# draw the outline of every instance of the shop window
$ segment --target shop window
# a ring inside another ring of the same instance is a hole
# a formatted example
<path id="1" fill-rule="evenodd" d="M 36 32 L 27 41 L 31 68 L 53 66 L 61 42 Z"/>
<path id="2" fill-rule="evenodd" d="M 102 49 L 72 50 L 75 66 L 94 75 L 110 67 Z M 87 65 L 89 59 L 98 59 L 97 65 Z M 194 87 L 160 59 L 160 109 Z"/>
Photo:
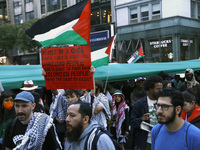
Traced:
<path id="1" fill-rule="evenodd" d="M 137 8 L 133 8 L 131 9 L 130 10 L 130 23 L 137 23 L 138 21 L 138 15 Z"/>
<path id="2" fill-rule="evenodd" d="M 149 40 L 149 45 L 148 54 L 146 58 L 147 61 L 150 62 L 173 62 L 173 58 L 172 43 L 172 39 L 170 36 L 169 38 L 165 38 L 159 39 Z"/>
<path id="3" fill-rule="evenodd" d="M 26 21 L 30 20 L 34 18 L 34 11 L 26 13 Z"/>
<path id="4" fill-rule="evenodd" d="M 100 24 L 100 10 L 93 10 L 95 11 L 91 11 L 91 25 L 95 25 Z"/>
<path id="5" fill-rule="evenodd" d="M 146 6 L 142 6 L 141 9 L 141 21 L 145 21 L 149 20 L 149 14 L 148 5 L 144 5 Z"/>
<path id="6" fill-rule="evenodd" d="M 161 10 L 160 3 L 155 3 L 157 4 L 152 4 L 152 20 L 157 19 L 161 18 L 160 17 L 160 14 Z"/>
<path id="7" fill-rule="evenodd" d="M 58 0 L 47 0 L 47 11 L 49 12 L 60 9 L 60 1 Z"/>
<path id="8" fill-rule="evenodd" d="M 190 39 L 186 37 L 181 37 L 180 46 L 181 61 L 186 60 L 194 59 L 196 58 L 195 54 L 194 39 L 195 38 L 190 38 Z"/>

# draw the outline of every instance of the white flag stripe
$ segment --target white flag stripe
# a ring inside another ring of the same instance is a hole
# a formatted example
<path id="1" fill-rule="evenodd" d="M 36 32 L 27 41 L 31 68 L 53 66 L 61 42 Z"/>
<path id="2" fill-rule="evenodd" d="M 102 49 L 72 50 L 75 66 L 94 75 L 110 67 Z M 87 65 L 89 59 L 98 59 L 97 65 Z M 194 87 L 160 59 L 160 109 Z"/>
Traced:
<path id="1" fill-rule="evenodd" d="M 91 52 L 91 61 L 92 61 L 103 58 L 108 56 L 105 52 L 107 48 L 106 46 L 105 48 L 103 48 L 99 50 L 97 50 L 93 52 Z"/>
<path id="2" fill-rule="evenodd" d="M 73 30 L 72 28 L 78 21 L 78 19 L 74 20 L 64 25 L 60 26 L 57 28 L 50 30 L 50 31 L 43 34 L 36 35 L 33 39 L 40 42 L 43 41 L 44 41 L 56 38 L 58 36 L 69 30 Z"/>

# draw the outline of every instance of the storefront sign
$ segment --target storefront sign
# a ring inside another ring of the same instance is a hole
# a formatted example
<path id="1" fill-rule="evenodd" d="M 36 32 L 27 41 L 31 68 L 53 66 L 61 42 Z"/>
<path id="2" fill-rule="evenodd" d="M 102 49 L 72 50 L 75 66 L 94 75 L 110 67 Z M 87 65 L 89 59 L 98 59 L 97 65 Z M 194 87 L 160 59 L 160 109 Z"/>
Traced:
<path id="1" fill-rule="evenodd" d="M 160 41 L 151 41 L 150 44 L 152 46 L 155 48 L 163 47 L 167 47 L 168 45 L 166 44 L 170 44 L 173 42 L 170 40 L 164 40 Z"/>
<path id="2" fill-rule="evenodd" d="M 106 31 L 95 32 L 91 33 L 90 36 L 90 41 L 91 45 L 101 42 L 108 39 L 109 37 L 109 30 L 104 30 Z"/>
<path id="3" fill-rule="evenodd" d="M 93 89 L 93 76 L 90 72 L 91 61 L 90 50 L 90 46 L 84 46 L 63 47 L 53 48 L 49 48 L 41 49 L 42 62 L 42 66 L 44 70 L 45 70 L 47 75 L 45 77 L 46 88 L 49 89 Z"/>
<path id="4" fill-rule="evenodd" d="M 188 46 L 189 45 L 189 41 L 191 45 L 193 42 L 193 40 L 191 40 L 181 39 L 182 46 Z"/>

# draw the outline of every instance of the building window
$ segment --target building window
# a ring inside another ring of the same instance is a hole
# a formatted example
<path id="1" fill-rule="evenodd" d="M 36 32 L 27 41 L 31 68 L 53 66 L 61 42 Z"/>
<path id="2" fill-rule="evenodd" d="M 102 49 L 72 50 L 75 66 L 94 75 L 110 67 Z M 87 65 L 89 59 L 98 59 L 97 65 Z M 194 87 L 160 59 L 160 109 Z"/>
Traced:
<path id="1" fill-rule="evenodd" d="M 144 5 L 146 6 L 142 6 L 141 9 L 141 21 L 145 21 L 149 20 L 149 12 L 148 5 Z"/>
<path id="2" fill-rule="evenodd" d="M 130 11 L 130 21 L 131 23 L 135 23 L 138 22 L 138 13 L 137 8 L 132 8 Z"/>
<path id="3" fill-rule="evenodd" d="M 23 23 L 22 16 L 23 15 L 16 15 L 18 16 L 14 16 L 14 17 L 15 24 L 19 24 L 18 25 Z"/>
<path id="4" fill-rule="evenodd" d="M 198 19 L 200 19 L 200 1 L 191 1 L 191 18 Z"/>
<path id="5" fill-rule="evenodd" d="M 22 5 L 21 1 L 14 1 L 13 4 L 14 8 L 21 6 L 22 6 Z"/>
<path id="6" fill-rule="evenodd" d="M 161 4 L 160 2 L 158 3 L 153 3 L 151 6 L 151 3 L 144 5 L 144 4 L 142 5 L 138 5 L 140 6 L 130 8 L 130 23 L 135 23 L 144 21 L 153 20 L 161 18 Z"/>
<path id="7" fill-rule="evenodd" d="M 160 3 L 155 3 L 157 4 L 152 4 L 152 20 L 157 19 L 161 18 L 160 17 L 160 14 L 161 10 Z"/>
<path id="8" fill-rule="evenodd" d="M 100 24 L 100 10 L 93 10 L 95 11 L 91 11 L 91 25 L 95 25 Z"/>
<path id="9" fill-rule="evenodd" d="M 198 3 L 198 19 L 200 19 L 200 3 Z"/>
<path id="10" fill-rule="evenodd" d="M 78 3 L 84 0 L 76 0 L 76 3 Z"/>
<path id="11" fill-rule="evenodd" d="M 62 6 L 63 8 L 67 7 L 67 1 L 66 0 L 62 0 Z"/>
<path id="12" fill-rule="evenodd" d="M 102 24 L 106 23 L 110 23 L 111 21 L 111 9 L 109 8 L 102 8 L 101 12 L 102 20 Z"/>
<path id="13" fill-rule="evenodd" d="M 31 12 L 26 13 L 26 21 L 30 20 L 34 18 L 34 12 L 33 11 Z"/>
<path id="14" fill-rule="evenodd" d="M 47 11 L 49 12 L 60 9 L 60 1 L 58 0 L 48 0 L 47 3 Z"/>
<path id="15" fill-rule="evenodd" d="M 41 14 L 44 14 L 45 12 L 45 0 L 41 0 Z"/>
<path id="16" fill-rule="evenodd" d="M 25 3 L 33 2 L 33 0 L 25 0 Z"/>

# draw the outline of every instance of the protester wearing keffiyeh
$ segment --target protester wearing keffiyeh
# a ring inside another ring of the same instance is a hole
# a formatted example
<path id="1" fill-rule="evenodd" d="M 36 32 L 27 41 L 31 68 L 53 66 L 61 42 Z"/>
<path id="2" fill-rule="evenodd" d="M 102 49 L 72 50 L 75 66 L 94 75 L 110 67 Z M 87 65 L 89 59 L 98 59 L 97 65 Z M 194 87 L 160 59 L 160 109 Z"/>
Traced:
<path id="1" fill-rule="evenodd" d="M 118 140 L 119 138 L 123 136 L 121 136 L 122 132 L 122 124 L 124 121 L 126 116 L 125 113 L 125 109 L 129 108 L 128 107 L 124 100 L 125 98 L 121 91 L 120 90 L 116 90 L 115 92 L 114 90 L 114 93 L 112 97 L 113 99 L 112 98 L 113 106 L 113 116 L 117 115 L 116 116 L 116 120 L 115 124 L 116 130 L 116 136 Z M 121 100 L 120 102 L 116 102 L 116 95 L 120 95 L 121 96 Z M 125 142 L 124 140 L 121 142 Z"/>

